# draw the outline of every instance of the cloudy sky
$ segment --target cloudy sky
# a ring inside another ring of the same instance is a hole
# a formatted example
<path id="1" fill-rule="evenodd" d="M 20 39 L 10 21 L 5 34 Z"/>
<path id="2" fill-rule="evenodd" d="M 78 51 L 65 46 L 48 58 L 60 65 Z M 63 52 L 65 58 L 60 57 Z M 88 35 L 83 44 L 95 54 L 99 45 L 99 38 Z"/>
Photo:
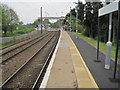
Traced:
<path id="1" fill-rule="evenodd" d="M 75 6 L 76 5 L 72 2 L 77 2 L 78 0 L 0 0 L 1 2 L 6 4 L 10 7 L 15 10 L 19 17 L 21 21 L 23 21 L 25 23 L 30 23 L 34 22 L 34 20 L 38 18 L 39 16 L 40 18 L 40 7 L 44 8 L 43 9 L 43 16 L 65 16 L 70 10 L 70 5 L 73 9 Z M 85 0 L 80 0 L 78 1 L 82 1 L 84 4 Z"/>

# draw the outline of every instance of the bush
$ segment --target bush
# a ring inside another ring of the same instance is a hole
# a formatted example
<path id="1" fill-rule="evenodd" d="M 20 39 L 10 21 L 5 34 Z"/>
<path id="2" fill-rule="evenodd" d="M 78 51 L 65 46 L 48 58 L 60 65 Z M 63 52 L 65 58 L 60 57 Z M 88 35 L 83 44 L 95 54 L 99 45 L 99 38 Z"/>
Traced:
<path id="1" fill-rule="evenodd" d="M 26 33 L 22 31 L 20 31 L 16 33 L 20 34 L 24 34 Z"/>
<path id="2" fill-rule="evenodd" d="M 35 29 L 29 29 L 25 30 L 21 30 L 17 31 L 17 34 L 25 34 L 30 32 L 34 30 Z"/>
<path id="3" fill-rule="evenodd" d="M 82 33 L 85 29 L 85 27 L 81 25 L 78 25 L 78 32 Z"/>
<path id="4" fill-rule="evenodd" d="M 86 29 L 83 25 L 79 24 L 78 25 L 78 32 L 81 33 L 86 33 Z M 71 25 L 73 33 L 74 32 L 76 32 L 76 23 L 72 23 Z M 70 31 L 70 25 L 67 25 L 66 28 L 68 28 Z"/>
<path id="5" fill-rule="evenodd" d="M 81 33 L 86 36 L 89 36 L 89 29 L 87 27 L 83 26 L 82 27 L 83 29 Z"/>

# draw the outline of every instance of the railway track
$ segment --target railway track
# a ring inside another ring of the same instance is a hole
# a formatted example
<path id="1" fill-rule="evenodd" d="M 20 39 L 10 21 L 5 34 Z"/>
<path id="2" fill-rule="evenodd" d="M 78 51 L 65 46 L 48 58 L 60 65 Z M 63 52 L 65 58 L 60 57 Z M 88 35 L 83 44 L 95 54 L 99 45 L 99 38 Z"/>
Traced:
<path id="1" fill-rule="evenodd" d="M 39 36 L 36 38 L 34 38 L 25 42 L 23 42 L 19 44 L 14 48 L 4 51 L 3 49 L 2 54 L 0 54 L 1 61 L 0 62 L 0 63 L 4 64 L 4 63 L 18 54 L 29 48 L 33 45 L 40 41 L 41 40 L 48 35 L 50 34 L 48 33 L 45 34 L 40 36 Z"/>
<path id="2" fill-rule="evenodd" d="M 46 33 L 40 34 L 39 33 L 35 36 L 31 36 L 27 38 L 22 40 L 23 41 L 19 41 L 13 44 L 7 46 L 0 49 L 0 51 L 2 51 L 2 53 L 0 53 L 0 55 L 4 54 L 4 52 L 6 52 L 12 49 L 17 47 L 21 44 L 23 44 L 27 42 L 31 41 L 39 37 L 40 37 L 45 34 L 49 32 L 44 32 Z"/>
<path id="3" fill-rule="evenodd" d="M 8 60 L 3 64 L 4 63 L 1 64 L 2 72 L 2 77 L 3 75 L 2 80 L 3 82 L 8 78 L 21 66 L 22 66 L 22 64 L 26 62 L 26 60 L 30 58 L 34 53 L 37 53 L 35 52 L 39 49 L 37 48 L 41 48 L 41 47 L 44 43 L 45 42 L 49 39 L 47 38 L 50 38 L 52 34 L 53 33 L 55 32 L 49 32 L 51 33 L 39 41 L 35 44 L 33 45 L 29 48 L 28 48 L 20 53 L 16 55 Z"/>
<path id="4" fill-rule="evenodd" d="M 54 32 L 56 33 L 51 34 L 49 38 L 48 36 L 46 43 L 45 41 L 44 43 L 41 47 L 41 48 L 38 49 L 37 52 L 36 52 L 27 60 L 26 61 L 20 68 L 15 71 L 17 72 L 15 72 L 6 80 L 4 82 L 0 87 L 7 88 L 14 88 L 15 90 L 21 88 L 29 88 L 34 89 L 38 87 L 40 83 L 41 79 L 42 76 L 45 71 L 45 69 L 47 66 L 49 62 L 51 56 L 53 52 L 57 42 L 59 34 L 59 32 Z M 28 81 L 30 82 L 27 82 Z"/>
<path id="5" fill-rule="evenodd" d="M 28 40 L 34 37 L 35 36 L 31 36 L 29 37 L 28 37 L 24 39 L 14 43 L 7 46 L 3 47 L 0 49 L 1 51 L 9 48 L 12 47 L 16 46 L 18 44 Z"/>
<path id="6" fill-rule="evenodd" d="M 40 72 L 39 73 L 39 74 L 32 87 L 32 90 L 38 89 L 40 86 L 42 81 L 42 77 L 43 78 L 46 71 L 48 65 L 50 61 L 52 55 L 57 44 L 59 37 L 56 38 L 58 39 L 56 39 L 52 48 L 43 66 Z M 60 31 L 57 35 L 59 36 L 60 35 Z"/>

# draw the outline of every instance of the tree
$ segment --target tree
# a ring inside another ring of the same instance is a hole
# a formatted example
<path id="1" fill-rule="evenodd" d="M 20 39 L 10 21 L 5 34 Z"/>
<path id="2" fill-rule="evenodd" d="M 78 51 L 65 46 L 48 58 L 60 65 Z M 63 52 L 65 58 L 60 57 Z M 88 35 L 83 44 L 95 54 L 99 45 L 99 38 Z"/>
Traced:
<path id="1" fill-rule="evenodd" d="M 2 8 L 0 4 L 0 31 L 2 31 Z"/>
<path id="2" fill-rule="evenodd" d="M 5 36 L 6 34 L 8 29 L 9 21 L 10 23 L 8 16 L 9 18 L 8 13 L 8 7 L 5 5 L 1 5 L 2 15 L 2 31 L 3 29 Z"/>
<path id="3" fill-rule="evenodd" d="M 84 20 L 84 4 L 82 2 L 78 2 L 78 17 L 81 21 L 81 24 L 83 24 Z"/>
<path id="4" fill-rule="evenodd" d="M 53 23 L 50 24 L 50 27 L 55 28 L 59 28 L 61 23 L 61 20 L 57 20 L 57 22 Z"/>
<path id="5" fill-rule="evenodd" d="M 97 2 L 86 2 L 86 4 L 82 4 L 80 1 L 78 4 L 78 19 L 80 19 L 81 23 L 80 21 L 80 25 L 82 25 L 83 31 L 82 29 L 83 34 L 89 37 L 96 39 L 98 34 L 97 32 L 98 30 L 98 11 L 102 6 L 103 8 L 103 5 L 100 0 L 97 0 Z M 109 24 L 108 26 L 109 22 L 109 15 L 103 15 L 105 16 L 101 16 L 100 18 L 100 22 L 101 34 L 100 39 L 103 43 L 104 42 L 108 41 L 108 36 Z M 112 32 L 112 37 L 111 39 L 114 45 L 116 43 L 117 29 L 117 23 L 118 25 L 117 20 L 118 20 L 117 16 L 118 18 L 118 14 L 117 12 L 113 12 L 113 16 L 112 21 L 113 19 L 112 25 L 113 23 L 112 27 L 113 25 Z M 70 13 L 68 13 L 65 18 L 64 23 L 65 24 L 69 27 L 68 17 L 70 17 Z M 73 9 L 71 10 L 72 16 L 76 17 L 75 9 Z M 108 5 L 109 3 L 110 2 L 107 2 L 111 0 L 106 0 Z M 73 23 L 73 27 L 75 27 L 75 23 Z M 88 0 L 87 0 L 85 1 L 90 1 Z"/>
<path id="6" fill-rule="evenodd" d="M 19 25 L 23 25 L 23 22 L 21 21 L 20 20 Z"/>
<path id="7" fill-rule="evenodd" d="M 102 3 L 98 0 L 98 2 L 87 2 L 85 5 L 85 16 L 84 25 L 88 28 L 86 29 L 87 31 L 88 32 L 84 31 L 88 34 L 85 34 L 89 37 L 96 38 L 97 34 L 97 30 L 98 26 L 97 27 L 98 23 L 98 10 L 102 7 Z"/>
<path id="8" fill-rule="evenodd" d="M 71 16 L 71 23 L 72 21 L 71 25 L 72 31 L 76 31 L 76 17 L 75 16 Z M 84 30 L 82 25 L 81 24 L 81 20 L 79 19 L 77 19 L 78 23 L 78 32 L 83 32 L 83 30 Z M 70 29 L 70 17 L 67 17 L 67 19 L 63 21 L 66 23 L 66 27 L 64 27 Z"/>
<path id="9" fill-rule="evenodd" d="M 84 35 L 87 35 L 89 37 L 91 37 L 92 25 L 93 15 L 92 8 L 93 10 L 92 5 L 92 3 L 88 2 L 85 4 L 85 16 L 84 25 L 88 28 L 86 30 L 88 31 L 85 33 L 88 33 Z"/>
<path id="10" fill-rule="evenodd" d="M 16 30 L 16 28 L 19 23 L 19 19 L 17 15 L 14 10 L 10 9 L 9 10 L 9 15 L 10 19 L 9 26 L 10 24 L 10 29 L 11 33 L 15 28 Z"/>
<path id="11" fill-rule="evenodd" d="M 117 11 L 113 13 L 113 24 L 112 35 L 113 37 L 112 38 L 113 44 L 115 44 L 117 39 L 116 40 L 117 36 L 117 27 L 118 21 L 117 23 L 118 19 L 117 16 L 118 18 L 118 12 Z"/>
<path id="12" fill-rule="evenodd" d="M 91 15 L 93 15 L 92 18 L 93 16 L 92 20 L 92 24 L 91 27 L 92 25 L 91 32 L 91 36 L 92 38 L 96 38 L 97 34 L 98 24 L 98 10 L 102 7 L 102 3 L 100 2 L 93 2 L 92 5 L 93 14 Z"/>
<path id="13" fill-rule="evenodd" d="M 43 23 L 48 24 L 50 24 L 49 19 L 44 19 Z"/>
<path id="14" fill-rule="evenodd" d="M 40 23 L 38 19 L 34 21 L 33 26 L 34 24 L 37 28 L 39 24 Z"/>
<path id="15" fill-rule="evenodd" d="M 19 19 L 15 11 L 7 6 L 8 5 L 2 4 L 0 4 L 0 8 L 2 9 L 0 9 L 2 13 L 1 12 L 2 20 L 2 30 L 4 33 L 6 35 L 8 31 L 12 31 L 11 32 L 15 29 L 16 29 L 17 24 L 18 26 Z"/>

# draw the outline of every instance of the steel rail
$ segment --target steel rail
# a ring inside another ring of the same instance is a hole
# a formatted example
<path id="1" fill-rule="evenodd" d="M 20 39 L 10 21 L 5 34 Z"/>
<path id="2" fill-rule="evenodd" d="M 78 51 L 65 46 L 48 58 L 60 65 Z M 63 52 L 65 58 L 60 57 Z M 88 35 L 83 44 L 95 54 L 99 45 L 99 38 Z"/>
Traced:
<path id="1" fill-rule="evenodd" d="M 51 57 L 53 53 L 55 48 L 58 41 L 58 38 L 56 38 L 55 43 L 52 48 L 43 66 L 42 69 L 41 69 L 39 74 L 36 80 L 33 85 L 31 90 L 37 89 L 36 88 L 37 84 L 39 80 L 44 72 L 44 71 L 47 66 L 47 64 L 48 64 Z"/>
<path id="2" fill-rule="evenodd" d="M 15 72 L 6 80 L 5 81 L 0 87 L 1 88 L 9 82 L 19 71 L 20 73 L 20 69 L 21 71 L 22 69 L 26 64 L 27 66 L 27 63 L 33 59 L 45 46 L 49 43 L 54 36 L 54 34 L 40 49 L 38 49 L 38 51 L 27 60 L 18 70 L 15 71 L 17 72 Z"/>

